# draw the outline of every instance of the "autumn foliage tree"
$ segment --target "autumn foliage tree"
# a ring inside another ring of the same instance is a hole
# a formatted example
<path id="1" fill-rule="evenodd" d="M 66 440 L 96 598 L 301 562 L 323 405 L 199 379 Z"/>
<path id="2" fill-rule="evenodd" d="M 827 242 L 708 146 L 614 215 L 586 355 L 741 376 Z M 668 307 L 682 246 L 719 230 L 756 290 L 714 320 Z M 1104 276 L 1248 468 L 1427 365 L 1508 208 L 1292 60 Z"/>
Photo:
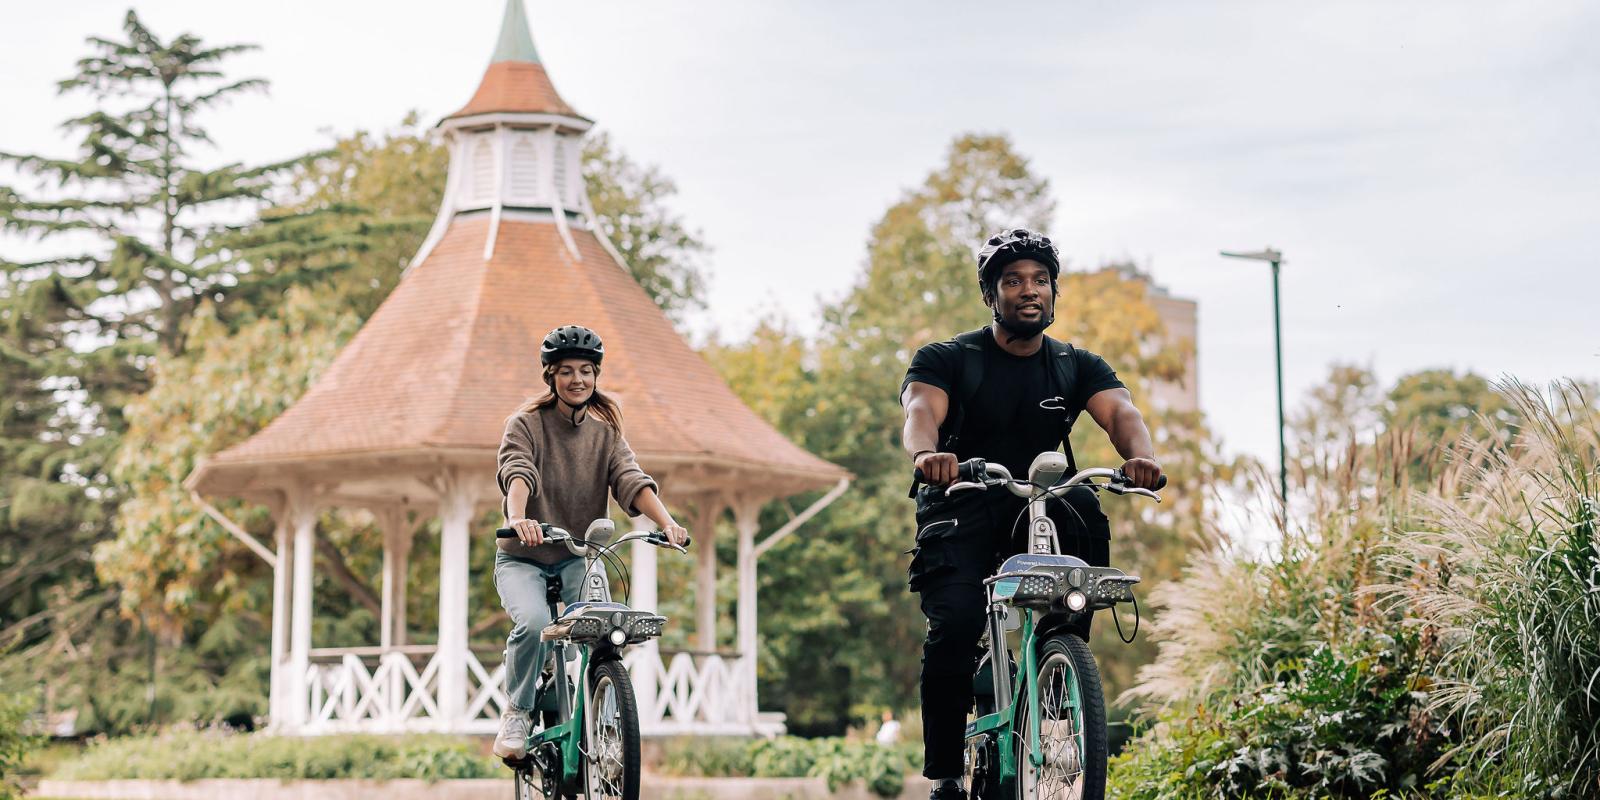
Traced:
<path id="1" fill-rule="evenodd" d="M 913 708 L 923 624 L 915 599 L 904 587 L 912 526 L 908 461 L 900 446 L 899 384 L 916 347 L 990 322 L 976 286 L 975 245 L 995 230 L 1018 225 L 1048 231 L 1056 209 L 1049 184 L 1005 136 L 967 135 L 954 139 L 942 164 L 886 211 L 870 233 L 862 275 L 845 298 L 824 308 L 824 330 L 813 338 L 774 324 L 761 327 L 744 344 L 715 346 L 708 354 L 742 398 L 798 444 L 853 471 L 858 482 L 807 528 L 817 533 L 778 544 L 762 571 L 762 698 L 787 711 L 791 729 L 832 732 L 874 717 L 879 710 Z M 1181 381 L 1192 343 L 1165 338 L 1163 324 L 1147 300 L 1148 281 L 1117 270 L 1063 273 L 1055 327 L 1049 333 L 1105 355 L 1144 406 L 1152 381 Z M 1127 504 L 1107 508 L 1117 526 L 1118 563 L 1157 579 L 1199 533 L 1202 504 L 1197 500 L 1160 518 Z M 1197 415 L 1154 412 L 1146 407 L 1165 463 L 1186 487 L 1204 482 L 1212 471 L 1193 466 L 1204 458 L 1204 432 Z M 1086 416 L 1073 437 L 1081 463 L 1121 463 Z M 1129 677 L 1143 654 L 1119 647 L 1102 649 L 1111 674 Z"/>

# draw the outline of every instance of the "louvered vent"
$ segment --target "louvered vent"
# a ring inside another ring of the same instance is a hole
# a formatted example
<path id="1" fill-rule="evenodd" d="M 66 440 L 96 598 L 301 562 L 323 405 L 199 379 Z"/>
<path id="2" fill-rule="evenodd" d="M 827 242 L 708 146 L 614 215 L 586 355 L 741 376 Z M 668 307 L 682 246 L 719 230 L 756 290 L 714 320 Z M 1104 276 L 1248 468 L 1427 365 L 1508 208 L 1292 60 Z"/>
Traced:
<path id="1" fill-rule="evenodd" d="M 510 164 L 510 194 L 519 200 L 528 201 L 537 198 L 540 194 L 538 182 L 538 162 L 537 149 L 532 134 L 518 134 L 511 151 Z"/>
<path id="2" fill-rule="evenodd" d="M 473 203 L 489 203 L 493 201 L 495 189 L 494 172 L 495 167 L 492 144 L 487 136 L 480 136 L 473 146 L 470 157 L 472 190 L 470 196 Z"/>

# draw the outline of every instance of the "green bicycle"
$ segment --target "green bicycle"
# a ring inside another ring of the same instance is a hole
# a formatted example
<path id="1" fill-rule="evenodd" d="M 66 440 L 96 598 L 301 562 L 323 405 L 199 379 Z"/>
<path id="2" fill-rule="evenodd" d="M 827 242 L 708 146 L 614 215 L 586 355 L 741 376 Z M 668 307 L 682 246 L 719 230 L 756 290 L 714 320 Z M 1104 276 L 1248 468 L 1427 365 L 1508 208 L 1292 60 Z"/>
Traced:
<path id="1" fill-rule="evenodd" d="M 541 525 L 545 542 L 564 542 L 571 553 L 588 558 L 580 601 L 557 613 L 563 587 L 559 578 L 549 578 L 547 596 L 553 621 L 540 634 L 550 644 L 534 705 L 541 722 L 529 734 L 524 758 L 503 760 L 513 770 L 515 800 L 571 798 L 581 792 L 590 800 L 638 800 L 640 777 L 640 735 L 637 707 L 630 679 L 622 659 L 625 648 L 660 636 L 668 619 L 612 601 L 604 567 L 607 560 L 616 563 L 615 548 L 638 539 L 656 546 L 687 552 L 657 531 L 634 531 L 607 545 L 598 544 L 611 536 L 615 524 L 603 518 L 592 523 L 581 539 L 553 525 Z M 515 530 L 500 528 L 496 538 L 515 538 Z"/>
<path id="2" fill-rule="evenodd" d="M 1061 452 L 1044 452 L 1032 462 L 1027 480 L 1015 480 L 1004 466 L 974 458 L 959 465 L 958 479 L 945 493 L 1003 487 L 1029 502 L 1029 552 L 1007 558 L 996 575 L 985 580 L 989 599 L 986 628 L 979 646 L 984 651 L 975 681 L 976 719 L 966 727 L 966 768 L 972 800 L 1064 798 L 1098 800 L 1104 796 L 1107 742 L 1104 700 L 1096 661 L 1086 642 L 1064 627 L 1087 614 L 1133 600 L 1132 586 L 1141 579 L 1110 567 L 1093 567 L 1076 557 L 1059 554 L 1055 525 L 1046 514 L 1046 504 L 1078 486 L 1120 494 L 1138 494 L 1161 500 L 1155 492 L 1131 486 L 1119 469 L 1088 468 L 1064 480 L 1069 464 Z M 1020 670 L 1007 641 L 1008 631 L 1019 630 Z"/>

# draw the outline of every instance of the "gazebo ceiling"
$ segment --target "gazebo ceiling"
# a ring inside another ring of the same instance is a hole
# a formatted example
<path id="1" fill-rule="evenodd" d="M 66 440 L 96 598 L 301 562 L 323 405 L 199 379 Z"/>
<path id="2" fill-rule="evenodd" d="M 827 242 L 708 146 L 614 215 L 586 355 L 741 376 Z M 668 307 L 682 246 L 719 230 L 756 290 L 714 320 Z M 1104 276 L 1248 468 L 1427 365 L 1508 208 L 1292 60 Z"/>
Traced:
<path id="1" fill-rule="evenodd" d="M 600 388 L 619 398 L 627 435 L 643 466 L 661 479 L 667 495 L 715 491 L 772 497 L 828 487 L 848 473 L 794 445 L 743 404 L 708 363 L 685 343 L 662 313 L 592 233 L 576 225 L 570 231 L 582 261 L 572 257 L 554 222 L 508 213 L 501 219 L 492 258 L 484 259 L 491 215 L 459 215 L 424 261 L 410 271 L 372 317 L 296 404 L 251 438 L 202 462 L 186 483 L 206 495 L 263 496 L 293 483 L 319 482 L 341 497 L 387 501 L 424 487 L 426 478 L 450 464 L 493 481 L 494 455 L 507 416 L 525 401 L 545 392 L 537 351 L 544 332 L 560 324 L 577 323 L 596 329 L 608 348 Z"/>

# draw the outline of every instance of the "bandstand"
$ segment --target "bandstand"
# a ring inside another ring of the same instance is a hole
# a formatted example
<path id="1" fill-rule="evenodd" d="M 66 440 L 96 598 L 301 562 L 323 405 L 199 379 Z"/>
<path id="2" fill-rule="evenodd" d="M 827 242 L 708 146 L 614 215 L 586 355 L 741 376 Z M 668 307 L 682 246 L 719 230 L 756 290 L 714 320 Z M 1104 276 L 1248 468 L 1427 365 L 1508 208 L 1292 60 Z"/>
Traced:
<path id="1" fill-rule="evenodd" d="M 470 102 L 438 125 L 452 159 L 438 219 L 396 288 L 302 398 L 251 439 L 204 459 L 185 482 L 200 503 L 274 567 L 269 729 L 284 734 L 433 731 L 487 733 L 496 730 L 505 699 L 500 647 L 477 652 L 468 646 L 471 624 L 497 608 L 468 609 L 468 582 L 493 580 L 469 573 L 468 547 L 493 547 L 492 533 L 472 527 L 487 510 L 500 508 L 494 457 L 505 418 L 522 402 L 544 391 L 537 351 L 543 333 L 559 324 L 582 323 L 599 331 L 607 346 L 603 385 L 623 406 L 629 442 L 696 539 L 696 617 L 692 651 L 666 653 L 655 643 L 634 648 L 628 655 L 644 734 L 771 734 L 782 730 L 781 716 L 760 713 L 756 686 L 758 561 L 763 553 L 846 490 L 849 474 L 790 443 L 741 402 L 632 279 L 620 256 L 595 223 L 580 171 L 581 138 L 592 125 L 557 94 L 534 47 L 520 0 L 509 0 L 493 59 Z M 380 641 L 368 647 L 320 648 L 312 640 L 312 574 L 319 513 L 334 508 L 368 509 L 383 531 Z M 437 644 L 409 644 L 405 615 L 407 566 L 415 530 L 434 517 L 441 525 Z M 717 649 L 715 521 L 730 512 L 737 537 L 737 603 L 735 649 Z M 269 506 L 276 522 L 271 546 L 256 541 L 204 501 L 208 498 L 237 497 Z M 656 549 L 637 543 L 631 553 L 634 607 L 652 609 L 657 605 Z M 805 492 L 826 493 L 775 531 L 759 531 L 758 513 L 768 502 Z"/>

